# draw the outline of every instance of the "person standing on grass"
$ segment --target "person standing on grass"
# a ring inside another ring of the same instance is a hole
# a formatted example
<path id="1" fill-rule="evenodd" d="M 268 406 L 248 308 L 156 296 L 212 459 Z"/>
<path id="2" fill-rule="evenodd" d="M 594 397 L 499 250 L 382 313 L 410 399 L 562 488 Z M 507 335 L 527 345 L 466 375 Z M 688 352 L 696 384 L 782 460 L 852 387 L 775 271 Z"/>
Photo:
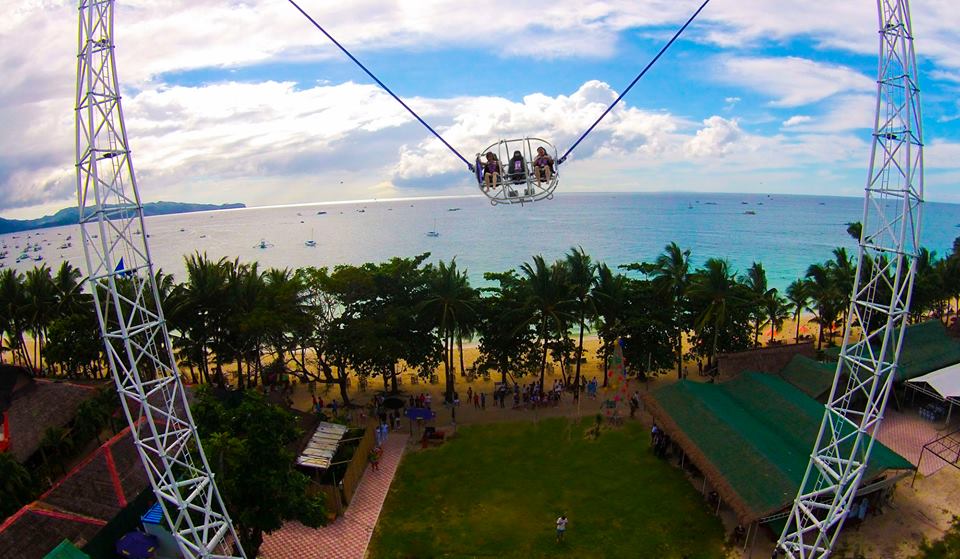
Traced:
<path id="1" fill-rule="evenodd" d="M 565 532 L 568 522 L 568 520 L 565 514 L 561 514 L 561 516 L 557 519 L 556 524 L 557 535 L 556 536 L 556 540 L 558 543 L 563 541 Z"/>
<path id="2" fill-rule="evenodd" d="M 480 397 L 481 409 L 485 411 L 486 399 L 485 392 L 481 392 Z"/>
<path id="3" fill-rule="evenodd" d="M 633 419 L 640 405 L 639 395 L 636 391 L 631 397 L 629 402 L 630 412 L 630 418 Z"/>

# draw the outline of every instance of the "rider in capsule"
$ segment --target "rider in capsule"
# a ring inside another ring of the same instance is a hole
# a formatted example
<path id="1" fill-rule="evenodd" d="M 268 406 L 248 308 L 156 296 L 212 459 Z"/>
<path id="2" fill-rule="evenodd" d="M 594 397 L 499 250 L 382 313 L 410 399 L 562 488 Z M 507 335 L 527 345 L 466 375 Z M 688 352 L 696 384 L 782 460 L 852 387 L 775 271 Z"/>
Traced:
<path id="1" fill-rule="evenodd" d="M 487 152 L 485 155 L 486 159 L 483 169 L 484 173 L 483 175 L 484 189 L 495 188 L 499 182 L 500 168 L 500 164 L 495 154 L 491 152 Z"/>
<path id="2" fill-rule="evenodd" d="M 537 147 L 537 155 L 534 161 L 534 173 L 537 179 L 538 184 L 542 181 L 548 182 L 552 179 L 554 161 L 547 153 L 544 147 Z"/>
<path id="3" fill-rule="evenodd" d="M 516 183 L 525 182 L 526 178 L 526 170 L 524 158 L 519 150 L 515 150 L 509 162 L 508 169 L 508 174 L 511 182 Z"/>

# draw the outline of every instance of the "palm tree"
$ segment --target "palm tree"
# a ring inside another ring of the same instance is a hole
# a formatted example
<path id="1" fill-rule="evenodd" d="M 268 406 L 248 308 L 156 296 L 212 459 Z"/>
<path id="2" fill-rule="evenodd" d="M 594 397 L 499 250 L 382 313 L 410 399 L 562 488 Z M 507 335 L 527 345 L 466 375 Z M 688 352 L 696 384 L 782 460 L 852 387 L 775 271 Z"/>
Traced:
<path id="1" fill-rule="evenodd" d="M 176 313 L 180 321 L 178 328 L 183 336 L 189 339 L 202 377 L 205 382 L 210 383 L 209 366 L 210 352 L 218 338 L 218 330 L 225 324 L 227 276 L 230 264 L 224 257 L 216 261 L 211 261 L 206 254 L 195 253 L 185 259 L 187 280 L 181 287 L 181 293 L 176 297 L 178 308 Z"/>
<path id="2" fill-rule="evenodd" d="M 263 369 L 262 362 L 262 348 L 269 331 L 276 322 L 284 323 L 285 318 L 273 312 L 274 307 L 280 307 L 275 295 L 268 292 L 266 275 L 260 271 L 257 263 L 243 264 L 236 262 L 228 267 L 226 280 L 227 298 L 226 312 L 228 318 L 223 338 L 224 361 L 233 359 L 237 364 L 237 388 L 242 389 L 247 385 L 253 386 Z M 272 280 L 275 293 L 277 282 L 282 283 L 286 279 L 282 273 L 273 275 Z M 279 314 L 284 316 L 289 309 L 283 308 Z M 282 345 L 276 338 L 277 345 Z"/>
<path id="3" fill-rule="evenodd" d="M 529 321 L 537 324 L 539 340 L 543 349 L 540 371 L 540 387 L 543 388 L 548 350 L 548 344 L 551 339 L 551 327 L 558 337 L 565 335 L 567 326 L 572 321 L 575 308 L 575 299 L 569 288 L 567 277 L 568 271 L 563 260 L 548 266 L 540 254 L 533 258 L 533 265 L 525 262 L 520 268 L 525 278 L 526 296 L 526 309 Z"/>
<path id="4" fill-rule="evenodd" d="M 861 239 L 862 233 L 862 222 L 851 222 L 847 223 L 847 227 L 846 231 L 849 236 L 859 243 Z"/>
<path id="5" fill-rule="evenodd" d="M 576 311 L 579 327 L 579 338 L 576 355 L 575 378 L 573 384 L 575 391 L 579 391 L 585 321 L 589 312 L 591 312 L 592 302 L 590 298 L 591 290 L 596 278 L 596 266 L 592 262 L 590 256 L 585 253 L 581 247 L 577 247 L 566 255 L 566 264 L 568 271 L 568 279 L 573 295 L 576 300 Z"/>
<path id="6" fill-rule="evenodd" d="M 765 302 L 765 310 L 766 316 L 771 328 L 770 333 L 770 343 L 774 341 L 775 331 L 781 328 L 786 319 L 790 317 L 791 306 L 787 299 L 779 295 L 778 291 L 774 287 L 770 292 Z"/>
<path id="7" fill-rule="evenodd" d="M 24 284 L 26 324 L 34 339 L 34 354 L 37 360 L 35 364 L 30 360 L 31 365 L 42 370 L 44 362 L 43 357 L 43 344 L 49 327 L 56 314 L 57 298 L 56 286 L 53 281 L 50 268 L 44 264 L 27 271 L 25 275 Z"/>
<path id="8" fill-rule="evenodd" d="M 828 263 L 830 271 L 834 276 L 834 281 L 838 291 L 839 299 L 838 304 L 843 322 L 840 326 L 844 327 L 850 306 L 856 273 L 856 266 L 844 247 L 836 247 L 833 251 L 834 259 Z"/>
<path id="9" fill-rule="evenodd" d="M 690 250 L 682 250 L 675 242 L 671 242 L 657 258 L 654 265 L 653 280 L 660 292 L 668 296 L 673 313 L 676 331 L 675 350 L 676 354 L 678 378 L 682 378 L 682 350 L 683 328 L 681 324 L 685 298 L 689 283 L 689 264 Z"/>
<path id="10" fill-rule="evenodd" d="M 83 282 L 81 281 L 82 275 L 79 269 L 72 266 L 68 261 L 63 261 L 52 279 L 56 296 L 58 314 L 63 315 L 86 311 L 92 303 L 90 296 L 82 293 Z"/>
<path id="11" fill-rule="evenodd" d="M 694 325 L 696 329 L 701 332 L 708 327 L 713 329 L 713 338 L 710 355 L 708 357 L 708 370 L 715 361 L 718 351 L 719 334 L 726 324 L 730 307 L 738 302 L 736 277 L 729 269 L 729 265 L 726 260 L 711 257 L 705 264 L 703 269 L 693 276 L 690 286 L 690 296 L 706 301 L 706 307 L 696 319 Z"/>
<path id="12" fill-rule="evenodd" d="M 597 266 L 597 278 L 591 296 L 595 307 L 598 324 L 597 332 L 601 340 L 602 360 L 604 364 L 604 382 L 606 386 L 607 372 L 607 359 L 616 342 L 620 335 L 629 299 L 627 285 L 627 279 L 621 274 L 614 274 L 606 264 L 602 263 Z"/>
<path id="13" fill-rule="evenodd" d="M 34 483 L 29 472 L 13 458 L 12 453 L 0 453 L 0 518 L 6 518 L 16 512 L 19 508 L 32 500 L 33 495 Z"/>
<path id="14" fill-rule="evenodd" d="M 476 314 L 475 305 L 475 292 L 470 288 L 466 272 L 461 273 L 458 269 L 454 257 L 448 265 L 441 260 L 429 275 L 427 295 L 420 307 L 422 311 L 431 317 L 441 336 L 444 355 L 445 389 L 445 397 L 448 402 L 452 402 L 454 398 L 455 379 L 454 364 L 454 343 L 457 332 L 465 325 L 472 321 Z"/>
<path id="15" fill-rule="evenodd" d="M 754 346 L 759 346 L 759 336 L 762 324 L 766 322 L 767 317 L 766 312 L 766 303 L 774 290 L 769 289 L 765 271 L 761 263 L 755 261 L 748 270 L 747 275 L 741 280 L 746 287 L 749 294 L 750 313 L 754 323 Z"/>
<path id="16" fill-rule="evenodd" d="M 23 337 L 26 327 L 24 281 L 23 275 L 9 268 L 0 270 L 0 323 L 8 341 L 8 346 L 13 353 L 13 361 L 25 364 L 29 363 Z"/>
<path id="17" fill-rule="evenodd" d="M 788 287 L 786 291 L 786 297 L 790 304 L 794 312 L 794 319 L 796 322 L 796 330 L 795 341 L 799 343 L 800 317 L 803 311 L 808 309 L 810 301 L 810 287 L 808 282 L 802 279 L 795 279 Z"/>
<path id="18" fill-rule="evenodd" d="M 817 350 L 821 349 L 824 336 L 824 328 L 826 327 L 832 330 L 841 307 L 840 302 L 841 296 L 836 285 L 836 277 L 831 271 L 830 266 L 823 264 L 813 264 L 808 267 L 807 274 L 809 290 L 809 294 L 814 304 L 815 317 L 813 321 L 817 323 L 819 327 Z"/>

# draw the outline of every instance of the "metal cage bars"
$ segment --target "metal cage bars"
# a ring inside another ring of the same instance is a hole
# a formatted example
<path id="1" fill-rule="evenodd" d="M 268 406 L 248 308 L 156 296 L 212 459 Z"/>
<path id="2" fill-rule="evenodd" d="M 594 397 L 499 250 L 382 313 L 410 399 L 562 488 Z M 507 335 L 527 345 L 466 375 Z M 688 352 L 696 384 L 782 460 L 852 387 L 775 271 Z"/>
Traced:
<path id="1" fill-rule="evenodd" d="M 878 0 L 880 46 L 876 117 L 855 280 L 837 370 L 818 437 L 802 482 L 776 549 L 794 559 L 828 557 L 851 507 L 866 467 L 897 369 L 909 311 L 919 239 L 923 187 L 922 128 L 916 64 L 908 0 Z"/>
<path id="2" fill-rule="evenodd" d="M 87 271 L 111 371 L 142 462 L 156 497 L 163 505 L 165 519 L 184 557 L 245 558 L 244 554 L 217 488 L 199 440 L 175 361 L 155 281 L 140 202 L 121 107 L 113 43 L 114 0 L 80 0 L 76 101 L 76 149 L 79 219 Z"/>

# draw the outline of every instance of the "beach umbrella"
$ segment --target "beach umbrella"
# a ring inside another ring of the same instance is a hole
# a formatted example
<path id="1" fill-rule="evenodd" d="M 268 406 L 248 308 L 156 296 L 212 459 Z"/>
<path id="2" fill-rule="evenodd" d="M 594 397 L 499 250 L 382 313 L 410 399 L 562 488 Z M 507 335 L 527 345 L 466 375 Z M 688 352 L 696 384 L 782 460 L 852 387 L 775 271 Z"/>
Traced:
<path id="1" fill-rule="evenodd" d="M 136 559 L 153 559 L 158 545 L 158 540 L 156 536 L 134 531 L 126 534 L 117 541 L 115 547 L 118 554 L 123 558 Z"/>
<path id="2" fill-rule="evenodd" d="M 383 407 L 394 410 L 403 408 L 406 404 L 406 402 L 403 398 L 395 396 L 391 396 L 384 399 L 383 403 Z"/>

